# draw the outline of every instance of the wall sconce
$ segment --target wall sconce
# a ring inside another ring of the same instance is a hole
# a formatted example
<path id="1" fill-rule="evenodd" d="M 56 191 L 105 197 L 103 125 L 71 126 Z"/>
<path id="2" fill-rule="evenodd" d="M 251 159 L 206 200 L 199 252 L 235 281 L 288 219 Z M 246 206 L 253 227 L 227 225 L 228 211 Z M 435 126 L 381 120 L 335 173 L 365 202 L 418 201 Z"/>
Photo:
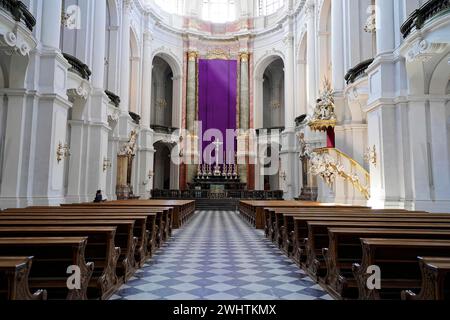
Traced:
<path id="1" fill-rule="evenodd" d="M 149 170 L 148 174 L 148 178 L 151 179 L 154 177 L 154 171 L 153 170 Z"/>
<path id="2" fill-rule="evenodd" d="M 103 163 L 103 171 L 105 172 L 107 169 L 112 167 L 112 164 L 110 160 L 106 158 L 104 158 Z"/>
<path id="3" fill-rule="evenodd" d="M 57 160 L 58 164 L 64 159 L 69 157 L 71 155 L 70 153 L 70 149 L 68 145 L 68 144 L 63 145 L 62 142 L 59 142 L 57 149 L 56 156 L 57 154 Z"/>
<path id="4" fill-rule="evenodd" d="M 371 148 L 372 147 L 367 148 L 367 150 L 365 154 L 364 155 L 364 159 L 367 163 L 372 164 L 375 166 L 377 165 L 377 156 L 376 147 L 375 145 Z"/>
<path id="5" fill-rule="evenodd" d="M 280 177 L 283 181 L 286 181 L 287 177 L 287 175 L 285 171 L 282 171 L 282 173 L 281 171 L 279 175 Z"/>

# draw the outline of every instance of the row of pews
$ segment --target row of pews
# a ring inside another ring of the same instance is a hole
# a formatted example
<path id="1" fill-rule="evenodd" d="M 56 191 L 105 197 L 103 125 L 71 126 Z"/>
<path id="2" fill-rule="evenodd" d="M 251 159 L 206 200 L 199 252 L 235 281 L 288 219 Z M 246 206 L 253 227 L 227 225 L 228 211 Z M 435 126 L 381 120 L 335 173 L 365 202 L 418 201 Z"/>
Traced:
<path id="1" fill-rule="evenodd" d="M 321 205 L 316 203 L 291 201 L 241 201 L 239 208 L 242 217 L 258 229 L 264 229 L 265 236 L 275 244 L 301 268 L 337 299 L 357 299 L 450 300 L 450 214 L 435 214 L 419 211 L 411 211 L 391 209 L 375 210 L 365 207 L 330 205 Z M 373 279 L 375 265 L 380 272 L 380 289 L 368 285 Z"/>
<path id="2" fill-rule="evenodd" d="M 173 229 L 179 228 L 189 221 L 195 211 L 195 201 L 148 200 L 142 201 L 133 200 L 129 201 L 113 201 L 96 204 L 90 203 L 63 205 L 59 207 L 31 207 L 19 209 L 8 209 L 0 212 L 0 300 L 66 300 L 108 299 L 141 268 L 172 235 Z M 71 282 L 71 276 L 74 269 L 80 275 Z"/>

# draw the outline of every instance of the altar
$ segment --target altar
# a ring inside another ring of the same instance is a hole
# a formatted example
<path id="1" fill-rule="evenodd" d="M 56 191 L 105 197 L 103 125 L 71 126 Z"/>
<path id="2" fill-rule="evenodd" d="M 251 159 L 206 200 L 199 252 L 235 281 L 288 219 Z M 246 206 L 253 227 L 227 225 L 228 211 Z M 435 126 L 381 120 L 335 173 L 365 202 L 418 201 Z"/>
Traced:
<path id="1" fill-rule="evenodd" d="M 212 169 L 213 166 L 207 165 L 199 165 L 197 175 L 193 183 L 188 184 L 190 190 L 207 190 L 213 192 L 222 193 L 228 191 L 241 191 L 246 189 L 246 183 L 242 183 L 239 175 L 237 171 L 237 165 L 223 165 L 221 166 L 217 165 Z"/>

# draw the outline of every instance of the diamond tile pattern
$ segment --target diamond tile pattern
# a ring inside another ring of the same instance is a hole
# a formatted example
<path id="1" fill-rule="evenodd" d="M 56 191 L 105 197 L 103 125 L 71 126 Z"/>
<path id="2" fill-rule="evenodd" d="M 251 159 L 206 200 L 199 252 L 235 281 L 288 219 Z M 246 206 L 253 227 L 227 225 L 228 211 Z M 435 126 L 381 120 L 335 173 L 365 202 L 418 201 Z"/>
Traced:
<path id="1" fill-rule="evenodd" d="M 224 211 L 199 211 L 191 221 L 181 229 L 175 231 L 174 235 L 137 274 L 110 299 L 117 300 L 259 300 L 331 300 L 330 296 L 313 281 L 276 247 L 264 237 L 263 233 L 250 227 L 236 212 Z"/>

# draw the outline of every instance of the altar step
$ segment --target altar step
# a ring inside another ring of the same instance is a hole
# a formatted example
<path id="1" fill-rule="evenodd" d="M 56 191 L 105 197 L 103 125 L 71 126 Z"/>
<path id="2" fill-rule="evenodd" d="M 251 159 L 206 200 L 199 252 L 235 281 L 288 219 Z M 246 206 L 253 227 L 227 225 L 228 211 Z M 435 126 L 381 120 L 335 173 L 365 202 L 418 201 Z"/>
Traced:
<path id="1" fill-rule="evenodd" d="M 237 209 L 239 200 L 235 199 L 196 199 L 196 210 L 202 210 L 207 211 L 205 210 L 214 211 L 236 211 Z"/>

